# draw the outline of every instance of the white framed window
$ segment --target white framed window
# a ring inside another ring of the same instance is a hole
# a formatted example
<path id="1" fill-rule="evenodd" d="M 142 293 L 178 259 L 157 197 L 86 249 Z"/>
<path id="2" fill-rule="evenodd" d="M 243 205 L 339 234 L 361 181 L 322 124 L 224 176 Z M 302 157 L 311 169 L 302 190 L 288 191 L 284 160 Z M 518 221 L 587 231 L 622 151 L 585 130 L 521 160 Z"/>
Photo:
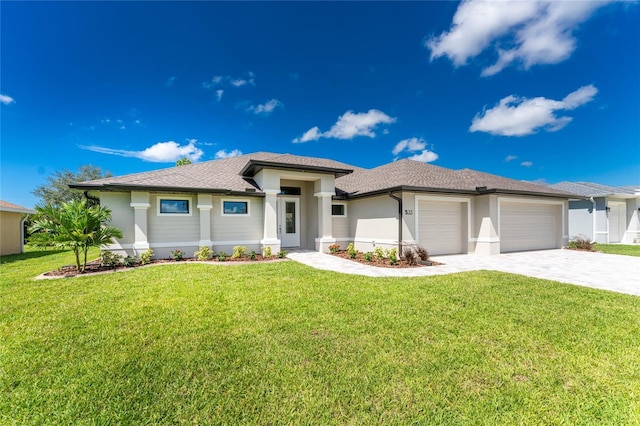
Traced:
<path id="1" fill-rule="evenodd" d="M 158 197 L 157 201 L 158 207 L 158 216 L 192 216 L 192 200 L 190 197 L 168 196 L 166 197 Z"/>
<path id="2" fill-rule="evenodd" d="M 347 217 L 347 208 L 346 203 L 332 203 L 331 209 L 332 217 Z"/>
<path id="3" fill-rule="evenodd" d="M 221 216 L 250 216 L 250 200 L 246 199 L 223 199 L 221 205 Z"/>

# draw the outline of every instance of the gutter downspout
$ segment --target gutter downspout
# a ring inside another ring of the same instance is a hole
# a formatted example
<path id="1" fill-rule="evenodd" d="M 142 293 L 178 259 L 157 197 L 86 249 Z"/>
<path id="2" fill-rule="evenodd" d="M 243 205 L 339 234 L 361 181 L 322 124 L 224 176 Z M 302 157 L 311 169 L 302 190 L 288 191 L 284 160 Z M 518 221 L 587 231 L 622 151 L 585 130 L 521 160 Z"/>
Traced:
<path id="1" fill-rule="evenodd" d="M 26 220 L 28 216 L 28 214 L 24 214 L 26 215 L 21 219 L 20 226 L 20 253 L 23 254 L 24 252 L 24 225 Z"/>
<path id="2" fill-rule="evenodd" d="M 592 223 L 592 227 L 593 237 L 591 242 L 592 244 L 596 242 L 596 203 L 593 197 L 591 197 L 588 199 L 592 202 L 593 206 Z"/>
<path id="3" fill-rule="evenodd" d="M 398 225 L 398 259 L 402 256 L 403 251 L 402 250 L 402 232 L 403 210 L 403 204 L 402 199 L 396 196 L 391 192 L 387 193 L 390 197 L 398 202 L 398 214 L 399 218 Z"/>

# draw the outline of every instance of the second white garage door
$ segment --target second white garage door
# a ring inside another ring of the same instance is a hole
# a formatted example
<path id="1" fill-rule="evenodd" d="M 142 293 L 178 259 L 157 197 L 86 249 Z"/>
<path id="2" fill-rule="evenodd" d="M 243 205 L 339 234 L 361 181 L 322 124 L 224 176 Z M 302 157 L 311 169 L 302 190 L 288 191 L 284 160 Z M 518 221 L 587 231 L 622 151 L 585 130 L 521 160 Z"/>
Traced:
<path id="1" fill-rule="evenodd" d="M 555 204 L 500 203 L 500 236 L 501 252 L 507 252 L 533 250 L 549 249 L 558 248 L 558 234 L 560 227 L 560 206 Z"/>
<path id="2" fill-rule="evenodd" d="M 427 250 L 430 255 L 458 254 L 463 252 L 463 232 L 462 228 L 463 208 L 466 204 L 458 202 L 424 201 L 420 200 L 418 204 L 418 235 L 419 243 Z"/>

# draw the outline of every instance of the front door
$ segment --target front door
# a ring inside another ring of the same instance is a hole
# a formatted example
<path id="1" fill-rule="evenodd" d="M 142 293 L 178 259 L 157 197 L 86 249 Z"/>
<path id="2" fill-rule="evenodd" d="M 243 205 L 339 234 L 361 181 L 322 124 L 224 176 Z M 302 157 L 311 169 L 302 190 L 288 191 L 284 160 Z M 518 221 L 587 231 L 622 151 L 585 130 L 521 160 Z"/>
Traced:
<path id="1" fill-rule="evenodd" d="M 279 198 L 278 232 L 281 242 L 281 247 L 300 247 L 300 229 L 299 198 L 284 198 Z"/>

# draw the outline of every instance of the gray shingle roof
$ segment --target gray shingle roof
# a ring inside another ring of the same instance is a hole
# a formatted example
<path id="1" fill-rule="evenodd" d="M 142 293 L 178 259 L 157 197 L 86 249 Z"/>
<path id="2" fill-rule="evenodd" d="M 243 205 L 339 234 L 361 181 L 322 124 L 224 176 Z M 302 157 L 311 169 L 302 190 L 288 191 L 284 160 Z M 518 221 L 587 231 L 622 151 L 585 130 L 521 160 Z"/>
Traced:
<path id="1" fill-rule="evenodd" d="M 634 195 L 635 191 L 631 188 L 623 187 L 617 187 L 588 182 L 571 182 L 564 181 L 549 186 L 553 188 L 577 194 L 586 197 L 597 197 L 610 196 L 615 194 L 630 195 Z"/>
<path id="2" fill-rule="evenodd" d="M 568 196 L 566 191 L 528 182 L 519 181 L 468 169 L 454 170 L 406 159 L 393 162 L 371 169 L 365 169 L 329 159 L 263 152 L 210 161 L 152 171 L 78 183 L 72 186 L 83 189 L 123 189 L 223 192 L 243 192 L 254 189 L 260 195 L 260 189 L 250 177 L 242 176 L 241 172 L 251 161 L 264 162 L 310 169 L 336 170 L 336 192 L 340 195 L 358 196 L 398 188 L 440 192 L 447 191 L 454 192 L 477 193 L 476 187 L 485 187 L 489 190 L 519 193 L 523 192 L 551 196 Z M 345 171 L 353 173 L 344 175 Z"/>

